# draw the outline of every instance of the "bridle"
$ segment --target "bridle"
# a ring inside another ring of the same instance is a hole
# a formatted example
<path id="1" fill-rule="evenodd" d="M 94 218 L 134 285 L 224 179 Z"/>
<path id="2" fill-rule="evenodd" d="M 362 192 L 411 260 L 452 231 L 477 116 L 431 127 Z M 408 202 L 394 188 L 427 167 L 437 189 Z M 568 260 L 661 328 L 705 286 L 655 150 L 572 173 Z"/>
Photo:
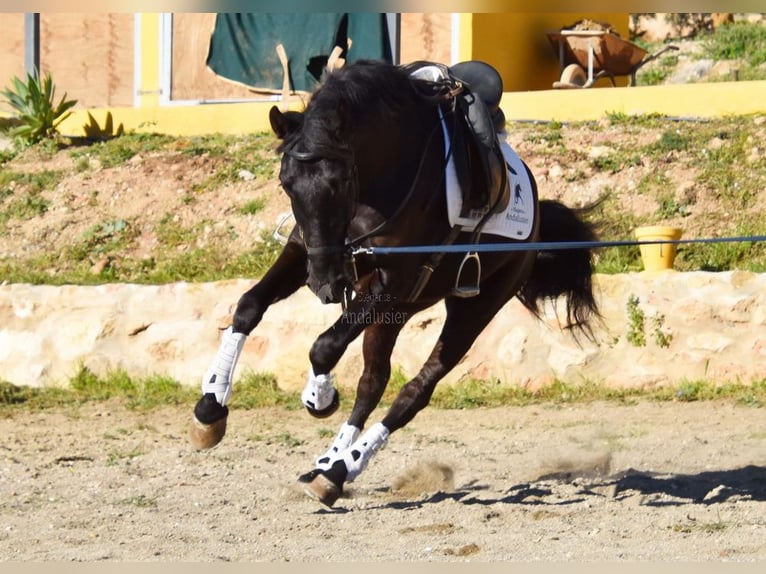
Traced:
<path id="1" fill-rule="evenodd" d="M 391 216 L 385 219 L 372 229 L 354 238 L 347 238 L 343 246 L 331 245 L 310 246 L 304 241 L 304 245 L 308 256 L 342 253 L 345 265 L 351 272 L 355 283 L 358 279 L 356 256 L 364 250 L 359 249 L 363 242 L 382 233 L 395 222 L 404 210 L 410 203 L 418 187 L 427 156 L 435 136 L 441 127 L 441 120 L 437 120 L 431 130 L 419 160 L 417 169 L 409 188 L 404 198 Z M 298 151 L 292 147 L 288 147 L 282 152 L 297 161 L 307 163 L 325 160 L 339 160 L 345 162 L 349 167 L 353 192 L 351 200 L 356 204 L 359 197 L 359 185 L 357 164 L 350 149 L 348 154 L 339 153 L 336 149 L 328 152 Z M 353 287 L 347 286 L 345 290 L 342 305 L 344 312 L 352 298 Z M 299 226 L 298 231 L 303 239 L 302 231 Z"/>
<path id="2" fill-rule="evenodd" d="M 392 215 L 370 230 L 352 239 L 348 238 L 343 246 L 306 246 L 308 255 L 320 255 L 341 252 L 353 252 L 365 241 L 380 234 L 394 222 L 409 204 L 417 189 L 417 185 L 420 180 L 427 155 L 435 135 L 441 126 L 440 122 L 436 122 L 429 135 L 420 158 L 417 169 L 407 193 Z M 352 153 L 350 161 L 348 156 L 336 153 L 328 154 L 295 150 L 290 148 L 284 150 L 284 154 L 300 162 L 313 162 L 330 159 L 340 160 L 348 163 L 351 175 L 353 194 L 352 201 L 357 202 L 359 197 L 358 169 Z"/>

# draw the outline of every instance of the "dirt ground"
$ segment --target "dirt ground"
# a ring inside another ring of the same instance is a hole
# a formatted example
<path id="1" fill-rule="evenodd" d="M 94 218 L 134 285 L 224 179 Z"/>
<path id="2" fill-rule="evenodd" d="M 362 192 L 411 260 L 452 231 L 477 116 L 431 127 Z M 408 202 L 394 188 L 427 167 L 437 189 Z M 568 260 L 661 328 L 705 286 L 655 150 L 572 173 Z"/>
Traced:
<path id="1" fill-rule="evenodd" d="M 76 413 L 17 413 L 0 421 L 0 561 L 299 561 L 308 562 L 363 561 L 452 562 L 475 561 L 766 561 L 766 419 L 763 410 L 724 402 L 643 404 L 628 405 L 600 403 L 569 406 L 543 406 L 457 411 L 425 409 L 409 426 L 391 437 L 388 444 L 330 510 L 303 494 L 296 479 L 328 445 L 343 416 L 341 412 L 321 422 L 298 410 L 232 411 L 226 439 L 212 451 L 196 452 L 186 440 L 191 406 L 139 413 L 108 402 L 86 406 Z"/>
<path id="2" fill-rule="evenodd" d="M 196 155 L 181 152 L 190 142 L 183 141 L 160 150 L 141 152 L 116 167 L 103 167 L 95 156 L 76 157 L 68 146 L 52 154 L 31 148 L 2 165 L 3 169 L 28 175 L 43 171 L 62 174 L 55 187 L 39 192 L 48 208 L 32 217 L 13 217 L 1 224 L 0 257 L 26 257 L 47 254 L 51 259 L 50 275 L 58 273 L 53 255 L 62 252 L 62 246 L 79 244 L 98 227 L 117 221 L 127 222 L 132 240 L 108 257 L 98 252 L 90 254 L 89 261 L 96 276 L 108 265 L 120 266 L 121 261 L 168 257 L 158 252 L 162 222 L 170 220 L 184 229 L 198 229 L 193 244 L 181 243 L 175 247 L 180 251 L 223 244 L 232 254 L 250 250 L 264 232 L 271 233 L 282 216 L 289 211 L 289 201 L 280 188 L 277 179 L 278 162 L 274 162 L 272 178 L 252 180 L 253 174 L 244 169 L 237 179 L 196 191 L 198 185 L 225 168 L 229 158 L 207 154 Z M 727 234 L 724 224 L 729 214 L 718 216 L 719 191 L 696 184 L 700 167 L 688 159 L 689 151 L 673 152 L 659 167 L 670 182 L 667 189 L 661 186 L 637 193 L 638 183 L 656 173 L 659 166 L 652 162 L 604 171 L 593 168 L 593 159 L 617 149 L 639 147 L 659 140 L 666 129 L 677 126 L 672 121 L 662 129 L 637 129 L 603 120 L 598 126 L 564 125 L 560 131 L 568 151 L 551 153 L 557 147 L 538 135 L 529 134 L 536 127 L 521 123 L 510 124 L 506 140 L 533 169 L 542 198 L 561 200 L 574 208 L 589 204 L 609 194 L 620 208 L 610 216 L 617 218 L 623 210 L 637 216 L 654 216 L 672 188 L 676 203 L 686 206 L 683 214 L 664 215 L 661 224 L 683 227 L 685 238 Z M 679 41 L 678 74 L 695 63 L 691 55 L 700 50 L 699 42 Z M 758 126 L 749 161 L 756 162 L 763 156 L 766 125 L 762 116 L 752 120 Z M 10 209 L 7 205 L 29 190 L 15 183 L 0 192 L 0 209 Z M 263 201 L 264 207 L 256 214 L 240 212 L 243 205 L 256 198 Z M 708 143 L 712 150 L 724 144 L 715 138 Z M 756 216 L 761 211 L 760 203 L 751 208 Z M 0 149 L 11 144 L 0 137 Z M 721 66 L 735 65 L 730 61 L 722 61 Z"/>

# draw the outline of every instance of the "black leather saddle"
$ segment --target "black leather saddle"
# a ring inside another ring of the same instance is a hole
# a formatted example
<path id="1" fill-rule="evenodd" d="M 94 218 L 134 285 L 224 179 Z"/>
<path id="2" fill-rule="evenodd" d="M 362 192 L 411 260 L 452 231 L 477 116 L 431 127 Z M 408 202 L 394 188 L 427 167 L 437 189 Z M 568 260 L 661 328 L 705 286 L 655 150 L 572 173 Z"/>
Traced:
<path id="1" fill-rule="evenodd" d="M 474 60 L 459 63 L 449 67 L 429 62 L 415 62 L 404 67 L 412 71 L 424 66 L 435 66 L 441 69 L 444 79 L 433 88 L 434 95 L 441 95 L 444 101 L 441 105 L 452 140 L 451 150 L 462 195 L 461 217 L 475 219 L 506 209 L 510 196 L 510 189 L 505 161 L 496 134 L 504 129 L 505 119 L 500 103 L 503 92 L 502 78 L 495 68 L 485 62 Z"/>

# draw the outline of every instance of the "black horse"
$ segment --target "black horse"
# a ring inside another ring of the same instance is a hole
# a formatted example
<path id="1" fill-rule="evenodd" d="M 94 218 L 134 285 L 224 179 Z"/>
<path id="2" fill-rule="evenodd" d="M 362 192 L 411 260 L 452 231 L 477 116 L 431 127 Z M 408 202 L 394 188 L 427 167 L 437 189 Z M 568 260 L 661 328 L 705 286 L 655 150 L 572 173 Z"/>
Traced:
<path id="1" fill-rule="evenodd" d="M 514 296 L 538 317 L 542 301 L 565 297 L 567 325 L 589 332 L 589 321 L 599 314 L 592 290 L 591 252 L 587 249 L 515 250 L 475 253 L 447 252 L 375 254 L 375 247 L 494 243 L 593 241 L 596 234 L 577 212 L 555 201 L 538 201 L 534 179 L 523 161 L 509 166 L 497 189 L 492 189 L 491 162 L 497 159 L 497 139 L 494 128 L 505 124 L 498 106 L 502 89 L 495 71 L 480 62 L 452 67 L 420 65 L 404 67 L 374 62 L 358 62 L 327 74 L 303 112 L 270 111 L 271 128 L 282 141 L 280 181 L 291 202 L 296 225 L 275 264 L 239 301 L 230 327 L 224 332 L 217 356 L 202 382 L 202 396 L 197 404 L 190 434 L 194 446 L 208 449 L 224 436 L 233 371 L 246 337 L 256 328 L 268 307 L 307 285 L 323 303 L 343 303 L 340 319 L 316 339 L 309 352 L 310 369 L 301 400 L 313 416 L 328 417 L 339 406 L 332 371 L 351 342 L 363 332 L 363 367 L 352 411 L 327 452 L 317 458 L 313 469 L 299 478 L 308 493 L 330 507 L 342 493 L 344 483 L 355 480 L 393 432 L 405 426 L 428 403 L 437 383 L 458 363 L 496 313 Z M 383 394 L 391 373 L 390 357 L 401 329 L 413 315 L 443 300 L 447 310 L 442 332 L 420 371 L 401 390 L 383 419 L 362 432 Z M 476 217 L 475 226 L 450 223 L 446 195 L 448 158 L 453 160 L 453 178 L 468 184 L 470 194 L 461 188 L 461 221 Z M 489 232 L 491 216 L 511 219 L 520 214 L 520 228 L 511 239 Z M 526 178 L 528 211 L 519 208 L 521 183 Z"/>

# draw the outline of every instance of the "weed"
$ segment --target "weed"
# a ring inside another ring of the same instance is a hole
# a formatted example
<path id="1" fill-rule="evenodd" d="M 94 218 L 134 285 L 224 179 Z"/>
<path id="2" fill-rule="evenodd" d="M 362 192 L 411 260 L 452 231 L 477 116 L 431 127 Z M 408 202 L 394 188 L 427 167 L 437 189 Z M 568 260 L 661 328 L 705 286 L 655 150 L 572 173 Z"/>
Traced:
<path id="1" fill-rule="evenodd" d="M 124 460 L 130 460 L 146 453 L 141 447 L 136 447 L 128 451 L 120 450 L 112 450 L 107 454 L 106 465 L 109 466 L 114 466 Z"/>
<path id="2" fill-rule="evenodd" d="M 734 22 L 718 28 L 715 33 L 708 36 L 703 40 L 702 45 L 704 56 L 715 60 L 736 59 L 744 59 L 750 67 L 755 67 L 766 62 L 766 28 L 758 23 L 744 22 Z"/>
<path id="3" fill-rule="evenodd" d="M 295 448 L 303 444 L 306 442 L 294 436 L 288 432 L 283 432 L 273 437 L 273 441 L 282 446 L 285 446 L 291 448 Z"/>
<path id="4" fill-rule="evenodd" d="M 128 133 L 118 138 L 113 138 L 98 142 L 83 149 L 75 149 L 71 154 L 75 160 L 85 157 L 95 159 L 104 168 L 114 167 L 124 163 L 140 153 L 146 153 L 170 147 L 175 139 L 171 136 L 156 134 Z"/>
<path id="5" fill-rule="evenodd" d="M 722 383 L 706 380 L 689 380 L 662 387 L 632 388 L 611 388 L 595 381 L 569 383 L 558 380 L 533 392 L 526 387 L 496 380 L 488 381 L 468 379 L 455 383 L 437 387 L 430 404 L 432 408 L 451 409 L 486 408 L 514 405 L 588 403 L 595 401 L 609 401 L 625 404 L 639 400 L 660 401 L 701 401 L 724 400 L 734 401 L 748 407 L 763 408 L 766 404 L 766 380 L 753 381 L 749 384 L 736 382 Z M 39 387 L 17 386 L 0 380 L 0 417 L 19 410 L 36 411 L 61 408 L 73 415 L 81 404 L 90 402 L 118 400 L 131 409 L 148 410 L 168 405 L 193 405 L 199 395 L 196 387 L 187 387 L 167 377 L 157 376 L 144 379 L 133 379 L 119 372 L 100 377 L 88 372 L 81 372 L 74 377 L 67 387 Z M 268 407 L 291 409 L 301 409 L 299 393 L 281 391 L 273 374 L 247 373 L 235 382 L 236 391 L 229 406 L 236 409 L 254 409 Z M 143 454 L 138 448 L 128 451 L 112 451 L 108 456 L 112 464 Z M 323 428 L 317 432 L 322 439 L 335 435 L 331 429 Z M 341 392 L 342 397 L 354 396 L 352 392 Z"/>
<path id="6" fill-rule="evenodd" d="M 560 122 L 553 121 L 535 124 L 529 133 L 528 137 L 531 142 L 538 143 L 556 144 L 555 148 L 557 151 L 564 147 L 564 139 L 562 130 L 563 126 Z"/>
<path id="7" fill-rule="evenodd" d="M 680 130 L 665 130 L 662 134 L 658 141 L 650 146 L 650 150 L 658 153 L 665 154 L 674 151 L 685 151 L 690 145 L 689 137 L 681 133 Z"/>
<path id="8" fill-rule="evenodd" d="M 14 198 L 7 206 L 2 215 L 0 215 L 0 220 L 5 219 L 18 219 L 22 220 L 31 219 L 40 215 L 46 212 L 49 206 L 49 201 L 45 199 L 35 192 L 29 194 Z"/>
<path id="9" fill-rule="evenodd" d="M 642 176 L 637 186 L 637 191 L 642 194 L 648 194 L 656 190 L 666 190 L 671 187 L 672 183 L 669 177 L 665 173 L 657 171 L 649 173 Z"/>
<path id="10" fill-rule="evenodd" d="M 254 215 L 263 210 L 266 204 L 264 198 L 257 198 L 247 202 L 243 206 L 239 208 L 238 212 L 243 215 Z"/>
<path id="11" fill-rule="evenodd" d="M 628 327 L 626 335 L 627 340 L 632 346 L 639 347 L 644 347 L 646 344 L 645 329 L 645 315 L 639 306 L 639 300 L 637 296 L 631 294 L 628 299 L 626 307 L 628 319 Z"/>
<path id="12" fill-rule="evenodd" d="M 236 383 L 236 391 L 232 396 L 232 400 L 229 406 L 233 409 L 247 409 L 277 406 L 296 409 L 301 407 L 299 393 L 285 391 L 280 388 L 274 375 L 261 373 L 245 372 Z"/>
<path id="13" fill-rule="evenodd" d="M 658 314 L 652 317 L 653 332 L 653 338 L 658 347 L 664 348 L 668 347 L 673 338 L 672 334 L 667 331 L 664 326 L 664 315 Z"/>
<path id="14" fill-rule="evenodd" d="M 679 59 L 676 54 L 668 54 L 663 56 L 657 61 L 650 66 L 640 68 L 636 75 L 636 85 L 660 85 L 666 80 L 678 64 Z M 651 52 L 659 51 L 660 47 L 659 45 L 654 49 L 647 50 Z"/>

